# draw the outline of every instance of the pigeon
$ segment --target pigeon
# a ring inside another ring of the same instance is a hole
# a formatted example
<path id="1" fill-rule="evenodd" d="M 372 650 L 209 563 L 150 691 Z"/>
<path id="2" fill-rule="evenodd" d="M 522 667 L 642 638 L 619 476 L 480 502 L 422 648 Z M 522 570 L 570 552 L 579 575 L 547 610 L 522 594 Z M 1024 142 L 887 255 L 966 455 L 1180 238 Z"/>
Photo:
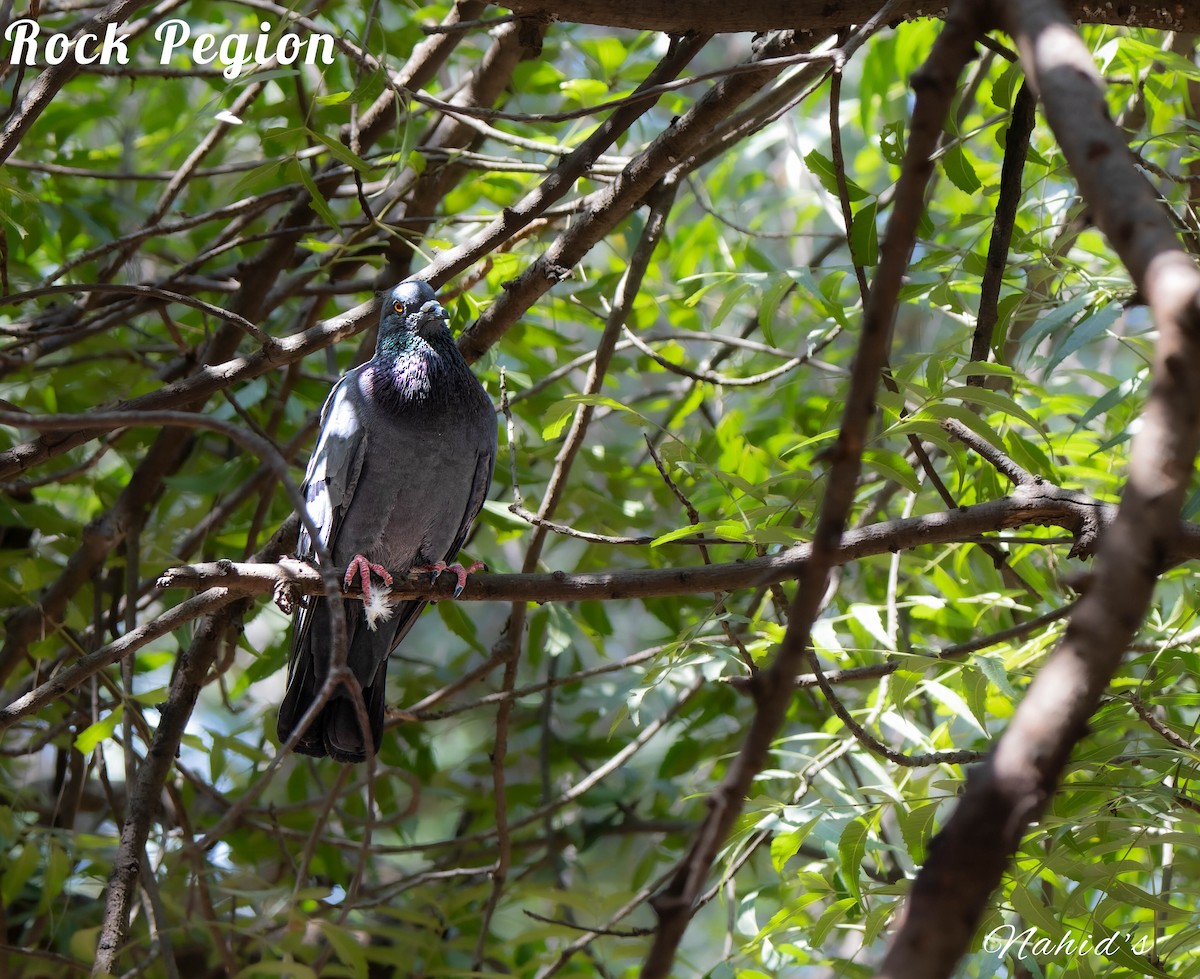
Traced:
<path id="1" fill-rule="evenodd" d="M 299 738 L 295 751 L 348 763 L 361 762 L 381 745 L 384 717 L 387 658 L 413 626 L 426 600 L 389 601 L 372 582 L 373 573 L 390 588 L 393 572 L 428 571 L 435 576 L 448 569 L 457 576 L 456 597 L 471 570 L 451 562 L 462 545 L 489 491 L 497 447 L 497 421 L 493 403 L 459 352 L 447 327 L 448 315 L 427 282 L 409 278 L 385 295 L 374 358 L 340 378 L 322 409 L 320 433 L 302 486 L 307 512 L 336 567 L 347 567 L 345 586 L 359 576 L 364 600 L 319 596 L 306 598 L 297 608 L 286 690 L 277 720 L 280 743 L 286 743 L 323 686 L 333 654 L 330 601 L 342 601 L 347 629 L 347 665 L 361 685 L 370 731 L 362 731 L 349 690 L 342 684 Z M 296 557 L 316 564 L 316 548 L 307 530 L 300 529 Z"/>

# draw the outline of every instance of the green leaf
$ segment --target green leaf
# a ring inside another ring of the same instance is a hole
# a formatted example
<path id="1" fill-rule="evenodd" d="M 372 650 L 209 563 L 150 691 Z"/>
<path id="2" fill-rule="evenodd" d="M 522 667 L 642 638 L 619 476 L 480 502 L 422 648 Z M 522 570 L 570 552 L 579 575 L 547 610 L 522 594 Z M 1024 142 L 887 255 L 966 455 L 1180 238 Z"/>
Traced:
<path id="1" fill-rule="evenodd" d="M 998 377 L 1008 379 L 1020 376 L 1011 367 L 1001 364 L 997 364 L 984 361 L 967 361 L 954 370 L 951 376 L 957 379 L 965 379 L 973 376 L 992 377 Z"/>
<path id="2" fill-rule="evenodd" d="M 905 151 L 905 140 L 906 128 L 903 122 L 897 121 L 886 125 L 879 130 L 879 145 L 882 156 L 886 162 L 894 166 L 900 166 L 903 162 Z"/>
<path id="3" fill-rule="evenodd" d="M 944 389 L 941 396 L 946 399 L 955 399 L 975 404 L 1006 416 L 1018 418 L 1036 431 L 1044 431 L 1040 422 L 1020 405 L 1008 394 L 994 389 L 971 385 L 962 385 Z"/>
<path id="4" fill-rule="evenodd" d="M 992 85 L 992 104 L 1002 110 L 1008 111 L 1013 107 L 1016 91 L 1025 78 L 1018 64 L 1009 64 Z"/>
<path id="5" fill-rule="evenodd" d="M 735 540 L 747 540 L 751 538 L 743 525 L 723 520 L 712 520 L 687 525 L 661 535 L 651 542 L 651 548 L 683 538 L 692 538 L 702 534 Z"/>
<path id="6" fill-rule="evenodd" d="M 310 967 L 302 963 L 291 960 L 285 961 L 275 961 L 265 960 L 247 965 L 236 973 L 235 979 L 256 979 L 256 977 L 281 977 L 281 979 L 317 979 L 317 973 Z"/>
<path id="7" fill-rule="evenodd" d="M 782 873 L 787 862 L 795 856 L 813 828 L 819 823 L 819 818 L 814 818 L 806 822 L 798 828 L 786 832 L 776 833 L 772 836 L 770 847 L 771 858 L 773 867 L 777 873 Z"/>
<path id="8" fill-rule="evenodd" d="M 843 831 L 838 844 L 839 863 L 843 881 L 857 903 L 865 910 L 860 881 L 867 840 L 870 832 L 870 822 L 862 815 L 848 823 Z"/>
<path id="9" fill-rule="evenodd" d="M 862 266 L 869 267 L 877 265 L 879 260 L 876 220 L 876 203 L 872 201 L 861 208 L 853 215 L 850 232 L 850 243 L 855 263 Z"/>
<path id="10" fill-rule="evenodd" d="M 1039 318 L 1035 325 L 1024 333 L 1020 340 L 1021 347 L 1031 355 L 1041 341 L 1073 321 L 1089 304 L 1092 296 L 1082 293 Z"/>
<path id="11" fill-rule="evenodd" d="M 76 737 L 74 742 L 76 750 L 83 754 L 88 754 L 101 742 L 112 736 L 117 724 L 121 721 L 124 710 L 124 704 L 117 704 L 113 709 L 100 719 L 82 730 Z"/>
<path id="12" fill-rule="evenodd" d="M 991 683 L 1009 699 L 1015 703 L 1020 699 L 1020 695 L 1012 685 L 1002 659 L 998 655 L 984 653 L 976 655 L 973 661 Z"/>
<path id="13" fill-rule="evenodd" d="M 573 78 L 561 83 L 560 92 L 571 100 L 583 105 L 598 103 L 606 100 L 609 96 L 608 86 L 603 80 L 590 78 Z"/>
<path id="14" fill-rule="evenodd" d="M 366 979 L 369 969 L 367 958 L 360 940 L 346 929 L 333 922 L 326 920 L 320 922 L 321 933 L 327 938 L 341 962 L 351 967 L 351 975 L 357 979 Z"/>
<path id="15" fill-rule="evenodd" d="M 1052 372 L 1067 358 L 1106 333 L 1122 314 L 1123 310 L 1118 303 L 1110 303 L 1091 312 L 1078 321 L 1062 339 L 1045 363 L 1043 369 L 1048 374 Z"/>
<path id="16" fill-rule="evenodd" d="M 269 161 L 245 172 L 237 181 L 230 190 L 230 199 L 237 200 L 254 192 L 263 184 L 286 178 L 290 166 L 294 165 L 294 161 Z"/>
<path id="17" fill-rule="evenodd" d="M 728 315 L 736 306 L 751 288 L 749 283 L 742 283 L 726 291 L 717 310 L 713 315 L 710 321 L 710 328 L 714 331 L 718 329 Z"/>
<path id="18" fill-rule="evenodd" d="M 1091 422 L 1117 405 L 1127 400 L 1133 393 L 1141 388 L 1144 377 L 1140 374 L 1134 377 L 1129 378 L 1113 386 L 1104 394 L 1093 402 L 1085 412 L 1080 416 L 1073 429 L 1073 433 L 1085 428 Z"/>
<path id="19" fill-rule="evenodd" d="M 298 160 L 294 168 L 311 199 L 312 206 L 326 223 L 333 228 L 340 230 L 340 225 L 335 215 L 315 182 L 308 173 L 306 165 Z"/>
<path id="20" fill-rule="evenodd" d="M 987 704 L 988 682 L 987 677 L 980 671 L 967 669 L 962 675 L 963 697 L 978 728 L 987 731 L 988 715 Z"/>
<path id="21" fill-rule="evenodd" d="M 321 132 L 310 130 L 306 130 L 309 137 L 324 145 L 336 159 L 362 174 L 369 173 L 373 168 L 371 164 L 364 160 L 338 139 Z"/>
<path id="22" fill-rule="evenodd" d="M 574 404 L 563 401 L 553 406 L 547 411 L 541 435 L 544 441 L 549 442 L 559 438 L 573 418 L 578 407 Z"/>
<path id="23" fill-rule="evenodd" d="M 804 156 L 804 161 L 809 170 L 818 180 L 824 188 L 828 192 L 836 198 L 840 196 L 836 171 L 831 159 L 814 149 Z M 848 178 L 846 179 L 847 195 L 850 202 L 861 200 L 870 196 L 868 192 Z"/>
<path id="24" fill-rule="evenodd" d="M 779 307 L 786 295 L 796 287 L 792 279 L 786 276 L 779 276 L 763 291 L 758 308 L 760 328 L 767 343 L 775 344 L 775 338 L 774 326 Z"/>
<path id="25" fill-rule="evenodd" d="M 860 902 L 855 898 L 845 898 L 833 902 L 826 906 L 819 919 L 813 926 L 807 938 L 817 947 L 821 946 L 827 938 L 831 930 L 846 920 L 852 910 L 860 906 Z"/>
<path id="26" fill-rule="evenodd" d="M 631 416 L 647 424 L 651 424 L 648 419 L 621 402 L 605 396 L 593 395 L 572 395 L 550 406 L 543 416 L 542 438 L 547 442 L 559 437 L 579 406 L 584 405 L 595 407 L 607 407 Z"/>
<path id="27" fill-rule="evenodd" d="M 1056 938 L 1062 931 L 1062 925 L 1053 912 L 1045 906 L 1041 898 L 1030 891 L 1026 886 L 1013 886 L 1010 898 L 1014 910 L 1029 924 L 1034 926 L 1042 936 Z"/>
<path id="28" fill-rule="evenodd" d="M 0 894 L 6 906 L 10 906 L 21 893 L 33 876 L 40 863 L 40 853 L 36 844 L 30 842 L 19 847 L 14 855 L 10 855 L 6 863 L 5 872 L 0 878 Z"/>
<path id="29" fill-rule="evenodd" d="M 42 884 L 38 904 L 39 913 L 46 913 L 63 897 L 63 889 L 72 868 L 72 862 L 66 851 L 53 840 L 48 843 L 48 853 L 42 872 Z"/>
<path id="30" fill-rule="evenodd" d="M 967 156 L 960 146 L 955 145 L 950 147 L 942 156 L 942 166 L 947 176 L 956 187 L 965 193 L 974 195 L 982 186 L 974 168 Z"/>
<path id="31" fill-rule="evenodd" d="M 898 807 L 896 817 L 905 845 L 915 865 L 923 861 L 928 841 L 933 837 L 935 820 L 941 807 L 940 802 L 927 802 Z"/>
<path id="32" fill-rule="evenodd" d="M 98 939 L 103 927 L 98 925 L 94 927 L 82 928 L 69 937 L 69 947 L 71 955 L 80 962 L 89 962 L 95 958 Z M 106 975 L 101 974 L 97 979 L 108 979 Z"/>

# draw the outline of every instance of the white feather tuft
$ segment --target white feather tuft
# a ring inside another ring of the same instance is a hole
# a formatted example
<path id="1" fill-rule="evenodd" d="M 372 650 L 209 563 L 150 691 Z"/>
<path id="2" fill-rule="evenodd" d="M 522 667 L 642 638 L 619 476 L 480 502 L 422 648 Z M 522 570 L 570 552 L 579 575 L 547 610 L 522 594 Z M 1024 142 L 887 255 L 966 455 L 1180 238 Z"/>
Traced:
<path id="1" fill-rule="evenodd" d="M 370 598 L 365 604 L 365 611 L 368 629 L 372 631 L 376 630 L 378 622 L 390 619 L 393 612 L 393 604 L 390 598 L 390 593 L 377 588 L 371 591 Z"/>

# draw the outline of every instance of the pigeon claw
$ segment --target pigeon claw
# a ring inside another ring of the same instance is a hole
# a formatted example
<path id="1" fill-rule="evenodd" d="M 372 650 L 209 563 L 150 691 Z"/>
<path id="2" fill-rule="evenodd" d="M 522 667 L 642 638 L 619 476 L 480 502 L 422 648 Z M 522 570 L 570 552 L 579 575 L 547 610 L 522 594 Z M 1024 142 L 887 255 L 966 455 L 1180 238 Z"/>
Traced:
<path id="1" fill-rule="evenodd" d="M 360 577 L 364 602 L 370 603 L 371 599 L 371 585 L 370 576 L 373 571 L 390 588 L 393 583 L 393 577 L 383 566 L 371 562 L 361 554 L 356 554 L 349 562 L 344 580 L 344 587 L 349 589 L 356 575 Z"/>
<path id="2" fill-rule="evenodd" d="M 411 571 L 431 573 L 434 580 L 444 571 L 450 571 L 454 573 L 457 579 L 453 597 L 457 599 L 460 595 L 465 585 L 468 575 L 484 567 L 484 563 L 477 561 L 472 563 L 469 568 L 465 568 L 459 563 L 447 565 L 443 560 L 431 564 L 413 567 Z"/>

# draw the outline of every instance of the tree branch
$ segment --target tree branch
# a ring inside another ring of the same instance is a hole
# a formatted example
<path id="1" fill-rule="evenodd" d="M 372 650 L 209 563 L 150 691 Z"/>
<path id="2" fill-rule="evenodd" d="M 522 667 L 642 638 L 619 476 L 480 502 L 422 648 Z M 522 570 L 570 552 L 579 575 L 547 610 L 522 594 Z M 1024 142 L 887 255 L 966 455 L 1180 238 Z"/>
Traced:
<path id="1" fill-rule="evenodd" d="M 1022 85 L 1016 94 L 1009 124 L 1005 132 L 1005 145 L 995 217 L 987 255 L 985 273 L 982 280 L 978 315 L 970 355 L 972 360 L 986 363 L 995 343 L 994 329 L 999 320 L 998 302 L 1008 261 L 1008 254 L 1019 206 L 1022 199 L 1022 178 L 1031 135 L 1036 117 L 1036 100 L 1027 85 Z M 986 375 L 974 375 L 968 378 L 968 383 L 983 386 Z"/>
<path id="2" fill-rule="evenodd" d="M 916 94 L 908 143 L 897 188 L 895 207 L 880 251 L 880 265 L 864 310 L 863 326 L 836 444 L 830 452 L 831 467 L 811 549 L 788 614 L 788 628 L 769 668 L 761 672 L 754 693 L 757 706 L 740 750 L 717 789 L 710 795 L 710 809 L 670 884 L 653 902 L 660 921 L 641 973 L 643 979 L 659 979 L 670 974 L 677 949 L 715 859 L 739 815 L 754 779 L 764 766 L 793 699 L 794 682 L 811 647 L 811 629 L 821 609 L 844 538 L 844 532 L 861 469 L 861 455 L 875 406 L 876 389 L 886 363 L 902 278 L 913 249 L 926 186 L 933 169 L 932 159 L 961 71 L 973 53 L 976 39 L 982 31 L 977 4 L 958 2 L 912 85 Z"/>
<path id="3" fill-rule="evenodd" d="M 188 649 L 181 654 L 172 679 L 168 700 L 162 709 L 160 722 L 145 759 L 138 770 L 107 891 L 103 924 L 98 940 L 92 975 L 98 977 L 115 974 L 118 956 L 127 936 L 130 910 L 137 890 L 141 861 L 151 824 L 158 815 L 163 787 L 175 759 L 183 734 L 209 670 L 229 632 L 240 627 L 240 622 L 248 603 L 243 599 L 220 610 L 204 619 Z"/>
<path id="4" fill-rule="evenodd" d="M 1133 445 L 1128 481 L 1115 520 L 1101 538 L 1092 578 L 1059 646 L 1034 680 L 1011 723 L 986 763 L 969 776 L 966 792 L 945 827 L 930 844 L 928 860 L 916 879 L 880 974 L 888 979 L 948 977 L 968 946 L 989 899 L 1029 825 L 1039 817 L 1054 792 L 1070 755 L 1146 612 L 1157 575 L 1165 569 L 1200 438 L 1200 272 L 1178 244 L 1172 222 L 1139 170 L 1107 110 L 1103 83 L 1086 48 L 1057 4 L 1034 0 L 1010 0 L 999 5 L 1030 82 L 1040 94 L 1046 116 L 1095 219 L 1150 304 L 1158 329 L 1151 394 Z"/>
<path id="5" fill-rule="evenodd" d="M 476 573 L 469 577 L 458 601 L 562 601 L 609 600 L 688 595 L 748 588 L 797 579 L 810 557 L 813 545 L 804 542 L 767 557 L 692 567 L 619 570 L 570 574 L 566 572 L 504 574 Z M 1097 520 L 1102 527 L 1112 523 L 1117 507 L 1044 484 L 1020 488 L 1009 497 L 942 512 L 884 522 L 844 532 L 831 557 L 836 564 L 920 546 L 971 541 L 984 534 L 1027 525 L 1056 526 L 1075 531 L 1083 521 Z M 319 572 L 309 564 L 285 559 L 276 564 L 246 564 L 224 561 L 179 566 L 164 571 L 158 581 L 159 588 L 225 588 L 236 594 L 264 594 L 286 585 L 305 595 L 326 594 Z M 421 598 L 435 601 L 452 599 L 455 583 L 448 577 L 431 583 L 423 572 L 396 578 L 391 594 L 394 601 Z M 1177 524 L 1163 555 L 1169 564 L 1200 558 L 1200 524 Z"/>
<path id="6" fill-rule="evenodd" d="M 672 0 L 503 0 L 497 4 L 520 15 L 543 17 L 558 21 L 673 33 L 698 30 L 710 33 L 795 29 L 828 33 L 866 21 L 879 8 L 878 0 L 800 0 L 740 0 L 691 0 L 686 6 Z M 1093 0 L 1074 0 L 1066 5 L 1075 18 L 1083 22 L 1145 27 L 1200 33 L 1200 10 L 1193 4 L 1178 2 L 1152 4 L 1100 3 Z M 894 16 L 898 21 L 943 16 L 945 4 L 926 0 L 905 0 Z"/>
<path id="7" fill-rule="evenodd" d="M 72 42 L 71 56 L 63 58 L 61 62 L 43 69 L 16 111 L 7 120 L 0 134 L 0 164 L 6 161 L 19 144 L 25 133 L 62 87 L 68 83 L 80 70 L 83 63 L 75 57 L 79 41 Z M 92 48 L 98 45 L 96 38 L 102 37 L 108 24 L 119 25 L 138 9 L 148 4 L 149 0 L 117 0 L 100 11 L 94 18 L 80 26 L 76 34 L 76 40 L 89 33 L 93 37 Z"/>
<path id="8" fill-rule="evenodd" d="M 572 267 L 639 204 L 662 177 L 699 148 L 710 137 L 712 128 L 784 69 L 782 64 L 756 68 L 755 63 L 809 50 L 813 40 L 807 36 L 787 31 L 764 42 L 744 70 L 718 81 L 693 107 L 662 133 L 622 171 L 616 182 L 601 194 L 584 219 L 562 233 L 541 256 L 510 284 L 504 293 L 460 336 L 459 344 L 467 360 L 474 360 L 487 351 L 537 299 L 569 274 Z"/>

